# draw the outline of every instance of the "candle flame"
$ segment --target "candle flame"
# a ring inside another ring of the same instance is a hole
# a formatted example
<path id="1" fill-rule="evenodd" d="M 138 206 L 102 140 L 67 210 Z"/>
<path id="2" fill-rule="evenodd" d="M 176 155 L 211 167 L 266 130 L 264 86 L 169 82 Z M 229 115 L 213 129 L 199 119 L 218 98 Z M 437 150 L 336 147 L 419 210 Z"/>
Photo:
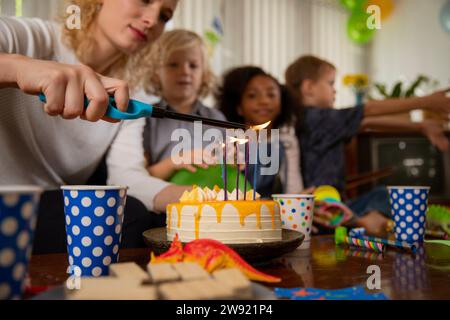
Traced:
<path id="1" fill-rule="evenodd" d="M 271 121 L 269 121 L 263 124 L 252 126 L 251 125 L 251 129 L 258 131 L 266 128 L 271 124 Z"/>
<path id="2" fill-rule="evenodd" d="M 250 140 L 248 139 L 241 139 L 234 137 L 230 137 L 230 142 L 235 143 L 233 142 L 237 142 L 240 145 L 247 143 Z"/>

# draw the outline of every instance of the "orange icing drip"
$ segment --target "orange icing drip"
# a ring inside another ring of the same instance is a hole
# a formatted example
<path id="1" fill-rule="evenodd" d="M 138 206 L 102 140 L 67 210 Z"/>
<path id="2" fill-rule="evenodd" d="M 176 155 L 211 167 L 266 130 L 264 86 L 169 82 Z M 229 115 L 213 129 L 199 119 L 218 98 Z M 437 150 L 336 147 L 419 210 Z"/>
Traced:
<path id="1" fill-rule="evenodd" d="M 217 222 L 221 223 L 223 210 L 226 204 L 230 204 L 236 208 L 238 212 L 241 225 L 244 226 L 246 217 L 256 213 L 256 220 L 258 228 L 262 229 L 261 220 L 261 206 L 265 204 L 268 208 L 271 215 L 272 225 L 273 229 L 275 229 L 275 218 L 274 201 L 266 200 L 246 201 L 241 200 L 237 201 L 219 201 L 195 202 L 191 202 L 175 203 L 168 206 L 168 210 L 171 210 L 172 206 L 177 207 L 178 221 L 178 228 L 180 228 L 181 222 L 181 211 L 184 206 L 196 206 L 195 221 L 195 234 L 197 239 L 199 236 L 199 224 L 201 216 L 201 211 L 202 207 L 207 205 L 212 207 L 215 209 L 217 217 Z M 275 205 L 279 205 L 276 202 Z"/>
<path id="2" fill-rule="evenodd" d="M 194 214 L 195 218 L 195 239 L 198 239 L 199 237 L 199 224 L 201 216 L 201 211 L 199 206 L 196 207 L 197 212 Z"/>
<path id="3" fill-rule="evenodd" d="M 219 223 L 220 225 L 222 218 L 222 216 L 223 208 L 220 210 L 216 209 L 217 223 Z"/>
<path id="4" fill-rule="evenodd" d="M 270 206 L 268 206 L 269 211 L 271 215 L 272 223 L 272 228 L 275 229 L 275 212 L 274 207 Z M 278 202 L 276 205 L 278 206 Z"/>
<path id="5" fill-rule="evenodd" d="M 172 207 L 172 205 L 168 205 L 167 210 L 167 229 L 170 230 L 171 228 L 171 224 L 172 210 L 173 205 Z"/>

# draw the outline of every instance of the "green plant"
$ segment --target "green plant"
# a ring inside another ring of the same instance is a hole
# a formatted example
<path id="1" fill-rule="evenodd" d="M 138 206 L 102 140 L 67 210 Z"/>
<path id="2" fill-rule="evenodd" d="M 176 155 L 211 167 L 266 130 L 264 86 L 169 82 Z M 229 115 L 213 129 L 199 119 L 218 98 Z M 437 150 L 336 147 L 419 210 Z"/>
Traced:
<path id="1" fill-rule="evenodd" d="M 403 89 L 405 85 L 402 81 L 398 81 L 394 86 L 390 92 L 385 84 L 379 83 L 375 83 L 374 87 L 378 91 L 376 92 L 384 98 L 392 98 L 411 97 L 416 95 L 416 90 L 421 86 L 425 84 L 431 84 L 436 85 L 436 81 L 431 80 L 429 77 L 423 75 L 419 75 L 415 81 L 408 86 L 405 90 Z"/>

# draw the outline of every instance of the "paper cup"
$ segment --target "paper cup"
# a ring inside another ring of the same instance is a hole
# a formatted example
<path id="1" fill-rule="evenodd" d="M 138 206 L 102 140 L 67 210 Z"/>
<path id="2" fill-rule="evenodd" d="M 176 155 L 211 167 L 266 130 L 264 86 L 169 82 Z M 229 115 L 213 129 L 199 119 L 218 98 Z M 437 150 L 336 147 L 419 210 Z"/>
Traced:
<path id="1" fill-rule="evenodd" d="M 63 191 L 65 210 L 67 242 L 67 246 L 69 262 L 69 274 L 85 277 L 97 277 L 109 274 L 109 264 L 118 262 L 118 253 L 121 240 L 122 229 L 127 192 L 127 187 L 115 186 L 65 186 L 61 187 Z"/>
<path id="2" fill-rule="evenodd" d="M 424 240 L 426 217 L 429 187 L 403 186 L 389 186 L 388 188 L 390 197 L 391 211 L 395 223 L 394 228 L 396 239 L 399 241 L 405 241 L 410 243 L 415 242 L 421 243 Z"/>
<path id="3" fill-rule="evenodd" d="M 313 217 L 314 199 L 314 195 L 296 194 L 275 194 L 271 196 L 275 201 L 279 203 L 282 223 L 282 228 L 301 232 L 305 235 L 305 239 L 299 247 L 299 249 L 308 249 L 310 245 L 311 232 Z"/>
<path id="4" fill-rule="evenodd" d="M 0 186 L 0 300 L 7 299 L 20 299 L 24 291 L 28 265 L 32 250 L 33 239 L 37 218 L 37 209 L 42 189 L 35 186 Z"/>

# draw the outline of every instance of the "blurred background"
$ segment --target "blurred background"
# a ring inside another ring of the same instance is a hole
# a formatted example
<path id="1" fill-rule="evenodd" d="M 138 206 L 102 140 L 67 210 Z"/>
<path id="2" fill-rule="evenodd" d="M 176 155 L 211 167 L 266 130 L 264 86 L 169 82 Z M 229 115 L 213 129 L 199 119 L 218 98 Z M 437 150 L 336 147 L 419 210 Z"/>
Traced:
<path id="1" fill-rule="evenodd" d="M 337 106 L 352 106 L 355 101 L 354 89 L 344 85 L 342 79 L 347 74 L 366 74 L 374 96 L 378 97 L 380 91 L 375 88 L 376 83 L 385 86 L 389 94 L 400 80 L 405 89 L 422 75 L 430 79 L 421 84 L 414 94 L 421 95 L 435 89 L 450 86 L 450 30 L 445 30 L 440 14 L 448 0 L 374 0 L 373 3 L 379 4 L 382 11 L 381 29 L 354 39 L 349 36 L 348 24 L 352 14 L 351 7 L 354 0 L 181 0 L 175 16 L 167 28 L 185 28 L 193 30 L 204 36 L 210 46 L 214 70 L 219 75 L 232 66 L 246 64 L 254 64 L 262 66 L 283 82 L 285 67 L 301 54 L 314 54 L 333 62 L 338 68 L 337 87 Z M 0 0 L 0 14 L 47 18 L 54 18 L 65 9 L 65 0 Z"/>

